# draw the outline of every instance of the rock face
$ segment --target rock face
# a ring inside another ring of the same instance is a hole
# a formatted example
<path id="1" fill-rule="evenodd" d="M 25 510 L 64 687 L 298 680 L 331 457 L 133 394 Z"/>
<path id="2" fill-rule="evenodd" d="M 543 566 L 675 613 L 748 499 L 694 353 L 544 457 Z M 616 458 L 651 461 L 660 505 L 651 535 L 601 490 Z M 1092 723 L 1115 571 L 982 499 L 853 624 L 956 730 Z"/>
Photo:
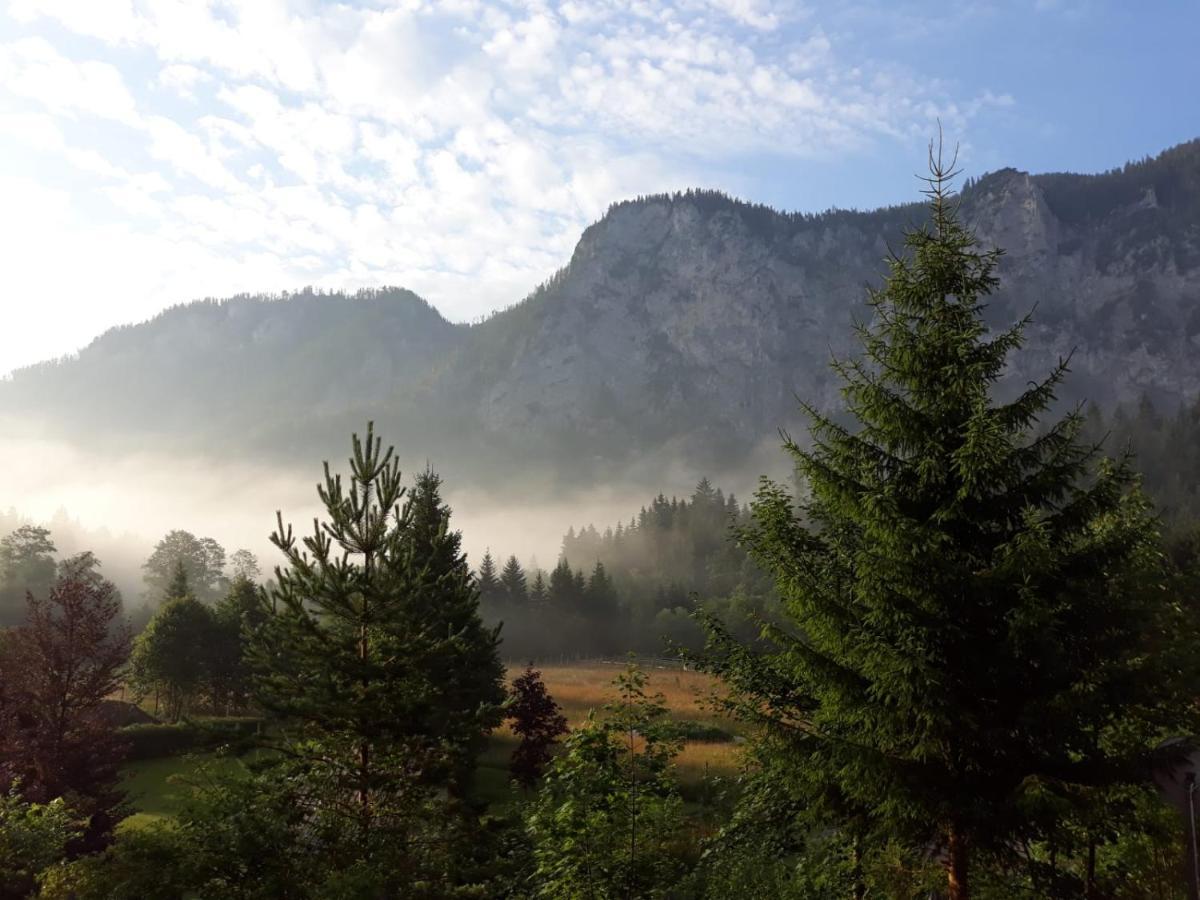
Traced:
<path id="1" fill-rule="evenodd" d="M 567 267 L 525 301 L 477 326 L 451 325 L 415 295 L 397 289 L 352 297 L 307 294 L 273 302 L 253 297 L 174 308 L 146 325 L 109 332 L 71 361 L 24 370 L 0 387 L 0 407 L 82 440 L 101 427 L 108 434 L 150 433 L 215 447 L 234 430 L 264 454 L 285 454 L 298 447 L 339 446 L 345 432 L 370 416 L 417 447 L 415 453 L 484 477 L 534 464 L 576 477 L 610 477 L 645 459 L 682 460 L 692 467 L 734 466 L 780 427 L 798 427 L 796 395 L 826 409 L 840 402 L 829 359 L 853 351 L 852 322 L 869 317 L 865 287 L 880 282 L 889 248 L 901 249 L 903 229 L 924 220 L 921 204 L 864 212 L 786 215 L 708 191 L 622 202 L 584 232 Z M 1102 176 L 1034 175 L 1003 169 L 964 187 L 961 211 L 985 244 L 1002 247 L 1001 286 L 987 313 L 1001 327 L 1037 307 L 1026 345 L 1016 359 L 1010 380 L 1020 385 L 1074 351 L 1065 400 L 1088 398 L 1106 407 L 1147 394 L 1169 402 L 1200 394 L 1200 140 Z"/>

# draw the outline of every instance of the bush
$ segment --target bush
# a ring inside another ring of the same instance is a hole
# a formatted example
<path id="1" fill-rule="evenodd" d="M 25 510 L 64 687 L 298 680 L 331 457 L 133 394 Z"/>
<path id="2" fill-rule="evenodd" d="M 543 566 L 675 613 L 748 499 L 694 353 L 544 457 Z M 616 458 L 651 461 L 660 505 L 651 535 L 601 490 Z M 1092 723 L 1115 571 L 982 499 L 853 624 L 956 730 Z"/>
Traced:
<path id="1" fill-rule="evenodd" d="M 260 729 L 261 719 L 252 717 L 189 720 L 173 724 L 158 723 L 133 725 L 119 729 L 119 734 L 129 746 L 128 759 L 135 761 L 169 756 L 231 744 L 235 750 L 247 749 Z"/>

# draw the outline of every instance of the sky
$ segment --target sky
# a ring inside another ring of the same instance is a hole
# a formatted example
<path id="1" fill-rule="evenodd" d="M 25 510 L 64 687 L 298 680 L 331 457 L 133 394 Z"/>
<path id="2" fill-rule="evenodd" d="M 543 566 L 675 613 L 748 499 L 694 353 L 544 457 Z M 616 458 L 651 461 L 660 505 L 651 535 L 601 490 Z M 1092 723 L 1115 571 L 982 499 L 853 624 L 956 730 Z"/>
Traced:
<path id="1" fill-rule="evenodd" d="M 1103 171 L 1200 135 L 1200 1 L 1000 0 L 934 4 L 904 0 L 566 0 L 561 3 L 393 0 L 341 4 L 314 0 L 0 0 L 0 255 L 0 372 L 73 352 L 111 326 L 145 320 L 168 306 L 198 298 L 314 287 L 345 289 L 392 284 L 416 290 L 453 321 L 472 321 L 517 301 L 568 261 L 581 231 L 615 201 L 643 194 L 706 186 L 783 209 L 867 208 L 914 199 L 927 142 L 940 123 L 969 176 L 1009 165 L 1028 171 Z"/>

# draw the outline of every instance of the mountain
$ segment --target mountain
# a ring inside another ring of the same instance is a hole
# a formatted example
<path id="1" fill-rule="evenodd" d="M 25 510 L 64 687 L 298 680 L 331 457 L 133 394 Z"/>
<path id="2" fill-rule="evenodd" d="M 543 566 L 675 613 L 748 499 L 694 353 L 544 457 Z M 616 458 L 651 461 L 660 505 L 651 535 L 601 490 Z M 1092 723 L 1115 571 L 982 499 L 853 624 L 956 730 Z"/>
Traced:
<path id="1" fill-rule="evenodd" d="M 21 370 L 0 385 L 0 415 L 38 432 L 96 446 L 158 446 L 306 461 L 341 449 L 346 434 L 370 417 L 414 459 L 429 459 L 469 480 L 493 481 L 531 470 L 578 485 L 618 477 L 653 482 L 667 466 L 735 470 L 781 427 L 797 428 L 796 394 L 828 409 L 840 402 L 829 356 L 853 350 L 852 322 L 867 316 L 866 287 L 880 282 L 889 248 L 900 248 L 902 229 L 924 221 L 921 203 L 863 212 L 786 214 L 704 190 L 619 202 L 583 234 L 568 265 L 525 300 L 477 325 L 451 324 L 414 293 L 394 288 L 347 295 L 315 293 L 205 301 L 174 307 L 146 323 L 108 331 L 74 357 Z M 1200 140 L 1101 175 L 1029 174 L 1006 168 L 964 185 L 961 211 L 985 243 L 1002 247 L 1001 288 L 988 309 L 989 320 L 1001 326 L 1037 308 L 1010 380 L 1022 385 L 1074 350 L 1066 401 L 1087 398 L 1104 407 L 1146 395 L 1169 403 L 1200 395 Z"/>

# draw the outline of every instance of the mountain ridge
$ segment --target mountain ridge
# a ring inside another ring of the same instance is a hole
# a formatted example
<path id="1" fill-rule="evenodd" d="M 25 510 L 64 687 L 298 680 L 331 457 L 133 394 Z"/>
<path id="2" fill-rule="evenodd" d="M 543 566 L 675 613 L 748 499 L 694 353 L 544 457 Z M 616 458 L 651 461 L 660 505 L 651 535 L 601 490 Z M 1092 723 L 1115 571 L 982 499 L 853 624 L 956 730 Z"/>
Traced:
<path id="1" fill-rule="evenodd" d="M 567 264 L 523 300 L 475 324 L 449 322 L 427 302 L 406 289 L 248 296 L 178 305 L 142 324 L 111 329 L 70 359 L 19 369 L 0 385 L 0 408 L 38 431 L 71 440 L 154 437 L 214 451 L 236 429 L 254 453 L 269 459 L 336 447 L 345 432 L 371 418 L 413 452 L 485 482 L 532 464 L 566 481 L 598 481 L 638 471 L 653 482 L 657 466 L 736 467 L 779 428 L 798 428 L 795 394 L 827 410 L 838 406 L 838 386 L 826 363 L 852 350 L 852 320 L 867 316 L 866 286 L 880 282 L 887 253 L 900 247 L 903 228 L 923 224 L 925 207 L 917 202 L 869 210 L 783 213 L 714 191 L 695 190 L 620 201 L 583 232 Z M 1099 175 L 1031 174 L 1007 167 L 963 184 L 962 212 L 984 243 L 1005 249 L 988 321 L 1001 326 L 1037 307 L 1026 345 L 1014 359 L 1012 382 L 1022 383 L 1074 352 L 1064 402 L 1086 397 L 1105 407 L 1146 394 L 1174 402 L 1200 394 L 1200 145 L 1199 139 Z"/>

